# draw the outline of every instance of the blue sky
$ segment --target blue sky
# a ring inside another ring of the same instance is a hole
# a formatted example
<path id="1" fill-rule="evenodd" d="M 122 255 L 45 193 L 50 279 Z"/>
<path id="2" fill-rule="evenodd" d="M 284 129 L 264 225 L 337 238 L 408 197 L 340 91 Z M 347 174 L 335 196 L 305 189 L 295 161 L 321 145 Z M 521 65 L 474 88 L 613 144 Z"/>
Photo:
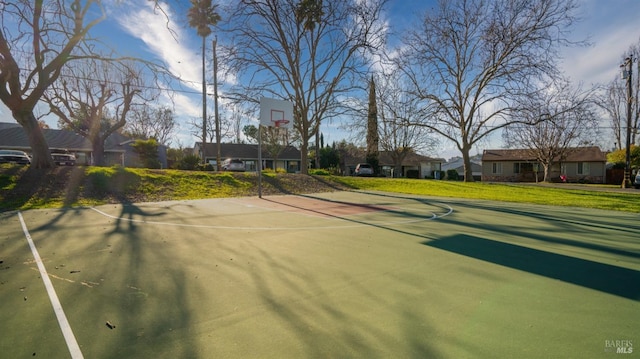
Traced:
<path id="1" fill-rule="evenodd" d="M 190 81 L 183 84 L 186 91 L 177 93 L 174 99 L 176 117 L 180 125 L 172 145 L 192 146 L 195 140 L 190 134 L 188 120 L 202 116 L 202 105 L 200 92 L 201 80 L 201 58 L 200 50 L 201 40 L 188 25 L 185 14 L 190 4 L 187 0 L 170 1 L 162 6 L 168 17 L 153 11 L 150 1 L 135 1 L 105 0 L 105 6 L 108 10 L 108 18 L 96 27 L 93 34 L 112 46 L 120 53 L 161 61 L 175 73 Z M 582 21 L 575 25 L 572 35 L 576 40 L 588 38 L 593 44 L 589 47 L 565 49 L 562 68 L 570 78 L 588 85 L 595 83 L 607 83 L 619 75 L 619 68 L 624 52 L 640 38 L 640 27 L 637 20 L 640 15 L 640 0 L 580 0 Z M 416 22 L 420 13 L 434 6 L 434 1 L 389 0 L 385 17 L 395 32 Z M 349 134 L 339 128 L 339 121 L 327 122 L 322 129 L 326 143 L 349 138 Z M 448 158 L 459 154 L 452 144 L 444 142 L 433 156 Z M 484 148 L 501 146 L 499 135 L 494 135 L 492 139 L 473 151 L 480 153 Z M 3 121 L 11 120 L 9 111 L 0 104 L 0 113 Z M 234 78 L 223 78 L 221 73 L 218 81 L 233 82 Z M 57 127 L 55 119 L 46 119 L 52 128 Z M 209 98 L 209 108 L 213 114 L 213 99 Z M 172 32 L 167 31 L 167 19 Z M 224 38 L 219 38 L 219 42 L 224 42 Z M 224 87 L 218 91 L 224 92 Z"/>

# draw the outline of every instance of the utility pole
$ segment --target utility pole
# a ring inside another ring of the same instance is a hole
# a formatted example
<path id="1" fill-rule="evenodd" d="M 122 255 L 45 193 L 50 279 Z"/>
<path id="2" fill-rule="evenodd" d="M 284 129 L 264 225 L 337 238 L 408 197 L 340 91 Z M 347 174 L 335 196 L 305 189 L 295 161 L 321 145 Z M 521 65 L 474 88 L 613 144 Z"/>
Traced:
<path id="1" fill-rule="evenodd" d="M 221 147 L 220 122 L 218 110 L 218 103 L 217 80 L 217 57 L 216 53 L 217 39 L 216 35 L 213 41 L 213 67 L 214 95 L 215 122 L 216 144 L 216 157 L 217 171 L 221 171 Z"/>
<path id="2" fill-rule="evenodd" d="M 631 162 L 630 158 L 631 150 L 631 137 L 632 115 L 632 103 L 633 99 L 632 94 L 632 73 L 633 55 L 630 55 L 620 67 L 624 68 L 622 74 L 622 78 L 627 80 L 627 118 L 626 149 L 625 170 L 622 188 L 627 188 L 631 187 Z"/>
<path id="3" fill-rule="evenodd" d="M 205 149 L 206 145 L 206 125 L 207 119 L 206 108 L 207 104 L 206 93 L 205 62 L 205 39 L 203 36 L 202 47 L 202 92 L 203 112 L 202 135 L 202 162 L 204 166 L 206 163 L 206 159 L 205 155 L 206 151 Z"/>

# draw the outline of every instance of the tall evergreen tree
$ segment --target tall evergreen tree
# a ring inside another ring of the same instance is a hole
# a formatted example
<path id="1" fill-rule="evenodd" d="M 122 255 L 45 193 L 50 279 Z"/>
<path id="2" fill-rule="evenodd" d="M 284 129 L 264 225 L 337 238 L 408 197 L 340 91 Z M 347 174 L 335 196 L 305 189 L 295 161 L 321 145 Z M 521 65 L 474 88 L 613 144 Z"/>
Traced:
<path id="1" fill-rule="evenodd" d="M 202 37 L 202 98 L 203 104 L 202 147 L 202 160 L 205 161 L 204 150 L 206 142 L 206 122 L 207 118 L 206 111 L 206 89 L 205 66 L 205 51 L 206 47 L 205 40 L 212 32 L 210 26 L 214 26 L 219 22 L 221 18 L 217 11 L 217 4 L 212 4 L 212 0 L 191 0 L 191 7 L 188 12 L 187 16 L 188 16 L 189 25 L 197 30 L 197 34 Z"/>
<path id="2" fill-rule="evenodd" d="M 378 125 L 377 106 L 376 97 L 375 82 L 372 75 L 370 82 L 369 103 L 367 130 L 367 141 L 366 162 L 372 165 L 375 174 L 379 173 L 379 142 Z"/>

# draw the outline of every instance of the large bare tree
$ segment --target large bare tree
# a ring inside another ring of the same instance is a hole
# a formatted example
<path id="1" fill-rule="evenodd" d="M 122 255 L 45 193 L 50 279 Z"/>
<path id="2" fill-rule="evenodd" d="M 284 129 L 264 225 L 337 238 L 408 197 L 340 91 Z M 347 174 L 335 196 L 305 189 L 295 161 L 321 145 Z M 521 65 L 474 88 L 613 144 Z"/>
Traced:
<path id="1" fill-rule="evenodd" d="M 526 99 L 526 103 L 522 103 L 522 122 L 530 124 L 519 124 L 506 127 L 503 133 L 503 137 L 507 146 L 524 150 L 531 157 L 536 159 L 538 163 L 542 165 L 544 174 L 543 181 L 551 181 L 549 170 L 556 161 L 560 161 L 580 146 L 593 145 L 599 137 L 598 132 L 599 126 L 597 117 L 595 113 L 595 98 L 592 90 L 584 91 L 580 88 L 573 88 L 569 82 L 563 82 L 556 85 L 551 84 L 535 95 Z"/>
<path id="2" fill-rule="evenodd" d="M 64 70 L 61 80 L 51 85 L 44 95 L 52 113 L 58 116 L 63 125 L 89 140 L 92 145 L 92 164 L 100 166 L 104 164 L 104 142 L 112 134 L 125 126 L 128 113 L 138 97 L 141 102 L 153 101 L 155 94 L 149 91 L 150 87 L 144 85 L 144 81 L 141 70 L 131 63 L 96 60 L 86 60 L 82 63 L 77 63 L 72 70 Z"/>
<path id="3" fill-rule="evenodd" d="M 425 154 L 433 151 L 436 147 L 438 142 L 434 137 L 431 130 L 424 126 L 415 125 L 418 123 L 424 123 L 420 110 L 419 99 L 407 92 L 406 82 L 399 71 L 393 71 L 388 74 L 380 74 L 378 84 L 378 90 L 380 146 L 392 159 L 395 169 L 394 174 L 401 174 L 402 163 L 409 153 L 418 153 Z"/>
<path id="4" fill-rule="evenodd" d="M 600 108 L 604 110 L 608 117 L 608 121 L 612 132 L 615 144 L 615 149 L 620 150 L 626 147 L 625 136 L 622 130 L 626 128 L 626 87 L 616 78 L 603 88 L 597 98 L 597 103 Z"/>
<path id="5" fill-rule="evenodd" d="M 0 34 L 0 100 L 9 108 L 14 118 L 25 130 L 32 150 L 32 166 L 36 168 L 48 168 L 53 166 L 48 145 L 34 115 L 34 109 L 49 86 L 58 80 L 63 68 L 70 62 L 90 56 L 91 50 L 84 45 L 88 32 L 105 18 L 105 12 L 99 0 L 70 0 L 44 1 L 17 0 L 0 2 L 1 25 Z"/>
<path id="6" fill-rule="evenodd" d="M 318 134 L 322 120 L 333 116 L 338 112 L 339 98 L 354 91 L 358 87 L 362 90 L 365 86 L 359 79 L 359 72 L 366 72 L 367 60 L 365 54 L 367 50 L 379 45 L 383 34 L 380 15 L 384 0 L 356 1 L 284 0 L 240 0 L 228 17 L 234 21 L 229 29 L 233 46 L 227 56 L 229 63 L 241 76 L 235 96 L 240 100 L 258 103 L 261 97 L 280 98 L 294 103 L 294 126 L 301 136 L 302 172 L 308 173 L 308 148 L 311 139 Z"/>
<path id="7" fill-rule="evenodd" d="M 465 170 L 465 181 L 473 181 L 470 157 L 470 152 L 475 144 L 495 132 L 513 123 L 521 121 L 520 117 L 511 115 L 517 111 L 518 100 L 537 91 L 537 81 L 541 78 L 558 76 L 557 62 L 561 45 L 568 45 L 568 31 L 576 19 L 577 2 L 572 0 L 441 0 L 436 8 L 423 15 L 420 25 L 404 38 L 405 49 L 399 58 L 402 66 L 412 83 L 414 95 L 423 101 L 424 125 L 454 143 L 462 154 Z"/>

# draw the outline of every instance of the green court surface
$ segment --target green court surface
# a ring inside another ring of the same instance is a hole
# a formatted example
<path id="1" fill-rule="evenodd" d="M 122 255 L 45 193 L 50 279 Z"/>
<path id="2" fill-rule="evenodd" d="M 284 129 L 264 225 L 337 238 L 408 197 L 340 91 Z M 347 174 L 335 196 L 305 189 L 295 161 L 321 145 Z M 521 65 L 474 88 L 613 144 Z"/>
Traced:
<path id="1" fill-rule="evenodd" d="M 634 213 L 360 192 L 337 192 L 308 196 L 284 196 L 183 201 L 0 213 L 0 324 L 0 357 L 5 358 L 364 358 L 603 358 L 640 357 L 640 217 Z"/>

